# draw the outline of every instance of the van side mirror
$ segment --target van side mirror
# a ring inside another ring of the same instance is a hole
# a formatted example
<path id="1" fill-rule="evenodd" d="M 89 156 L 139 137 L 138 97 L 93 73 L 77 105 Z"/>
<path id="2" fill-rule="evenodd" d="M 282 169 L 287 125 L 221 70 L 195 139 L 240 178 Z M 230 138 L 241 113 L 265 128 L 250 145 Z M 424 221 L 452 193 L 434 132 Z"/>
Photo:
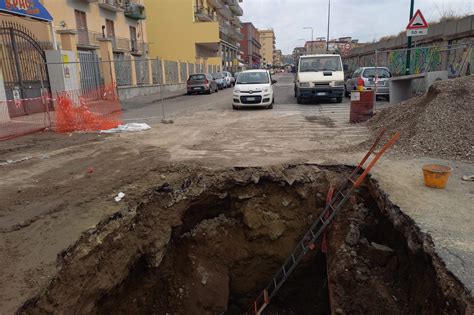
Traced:
<path id="1" fill-rule="evenodd" d="M 349 69 L 349 65 L 345 64 L 343 66 L 343 70 L 346 71 L 350 70 Z"/>
<path id="2" fill-rule="evenodd" d="M 272 84 L 276 84 L 277 82 L 277 80 L 272 79 Z"/>

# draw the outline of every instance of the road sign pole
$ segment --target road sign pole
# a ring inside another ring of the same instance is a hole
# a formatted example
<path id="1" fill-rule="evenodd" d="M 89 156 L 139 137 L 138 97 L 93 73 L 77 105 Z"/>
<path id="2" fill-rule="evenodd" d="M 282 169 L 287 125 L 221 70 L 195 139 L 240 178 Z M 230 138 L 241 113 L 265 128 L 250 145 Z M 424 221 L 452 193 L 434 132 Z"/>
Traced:
<path id="1" fill-rule="evenodd" d="M 412 37 L 410 36 L 408 36 L 407 52 L 406 63 L 406 75 L 408 75 L 410 74 L 411 64 L 411 55 Z M 413 17 L 414 11 L 414 0 L 411 0 L 410 13 L 410 21 Z"/>

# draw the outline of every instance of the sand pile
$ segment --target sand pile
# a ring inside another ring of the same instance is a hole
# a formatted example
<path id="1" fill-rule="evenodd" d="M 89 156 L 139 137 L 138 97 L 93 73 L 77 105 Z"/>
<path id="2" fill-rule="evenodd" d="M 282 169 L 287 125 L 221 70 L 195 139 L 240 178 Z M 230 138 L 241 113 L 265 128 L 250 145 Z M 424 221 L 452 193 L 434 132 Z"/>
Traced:
<path id="1" fill-rule="evenodd" d="M 414 98 L 395 106 L 383 110 L 369 122 L 369 126 L 375 131 L 385 126 L 390 131 L 398 130 L 402 133 L 402 137 L 397 144 L 395 150 L 401 153 L 460 160 L 472 160 L 474 153 L 474 75 L 455 79 L 437 82 L 430 88 L 429 92 L 422 96 Z"/>

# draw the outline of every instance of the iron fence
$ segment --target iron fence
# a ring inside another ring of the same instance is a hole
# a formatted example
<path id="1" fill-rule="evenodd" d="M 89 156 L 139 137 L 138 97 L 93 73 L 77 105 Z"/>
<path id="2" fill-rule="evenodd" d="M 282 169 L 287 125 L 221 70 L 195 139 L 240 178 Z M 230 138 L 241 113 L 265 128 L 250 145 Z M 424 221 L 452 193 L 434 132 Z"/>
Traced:
<path id="1" fill-rule="evenodd" d="M 162 69 L 162 61 L 159 59 L 154 59 L 156 60 L 152 60 L 152 70 L 153 84 L 160 84 L 163 82 Z"/>
<path id="2" fill-rule="evenodd" d="M 135 59 L 135 66 L 137 82 L 137 85 L 142 85 L 149 84 L 148 78 L 149 70 L 148 63 L 148 59 Z"/>
<path id="3" fill-rule="evenodd" d="M 165 73 L 166 83 L 179 83 L 179 77 L 178 62 L 174 61 L 165 61 Z"/>
<path id="4" fill-rule="evenodd" d="M 187 79 L 188 74 L 187 73 L 187 63 L 183 62 L 180 62 L 179 67 L 180 65 L 180 72 L 181 82 L 185 82 Z"/>
<path id="5" fill-rule="evenodd" d="M 191 75 L 195 73 L 195 65 L 191 63 L 189 63 L 188 66 L 188 71 L 189 75 Z"/>
<path id="6" fill-rule="evenodd" d="M 124 55 L 114 56 L 114 61 L 116 78 L 117 86 L 128 86 L 132 85 L 132 63 L 131 59 L 124 56 Z"/>

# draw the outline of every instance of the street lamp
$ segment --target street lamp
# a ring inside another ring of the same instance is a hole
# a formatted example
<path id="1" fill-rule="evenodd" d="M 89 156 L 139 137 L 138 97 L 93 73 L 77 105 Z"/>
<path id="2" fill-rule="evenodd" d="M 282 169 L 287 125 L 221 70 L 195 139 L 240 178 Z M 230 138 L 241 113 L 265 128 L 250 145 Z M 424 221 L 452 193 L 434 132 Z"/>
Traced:
<path id="1" fill-rule="evenodd" d="M 326 40 L 327 44 L 327 49 L 325 50 L 329 51 L 329 41 L 330 25 L 330 14 L 331 4 L 331 0 L 329 0 L 328 5 L 328 19 L 327 36 Z"/>
<path id="2" fill-rule="evenodd" d="M 314 41 L 314 32 L 313 27 L 303 27 L 303 29 L 310 29 L 311 31 L 311 35 L 312 33 L 311 37 L 311 41 Z"/>

